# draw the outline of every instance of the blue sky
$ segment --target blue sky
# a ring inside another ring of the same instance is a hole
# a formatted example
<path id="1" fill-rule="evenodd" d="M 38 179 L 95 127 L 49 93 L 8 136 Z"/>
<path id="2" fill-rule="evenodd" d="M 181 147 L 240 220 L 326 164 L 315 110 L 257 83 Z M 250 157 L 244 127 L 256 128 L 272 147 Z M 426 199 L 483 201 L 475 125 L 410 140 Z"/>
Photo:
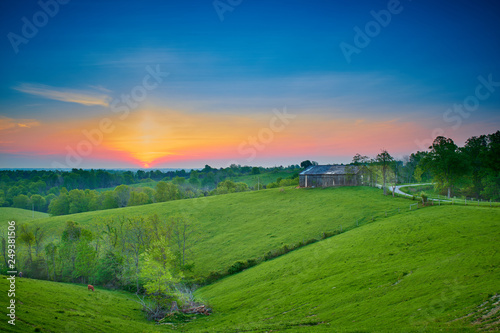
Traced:
<path id="1" fill-rule="evenodd" d="M 218 1 L 229 9 L 220 16 L 212 1 L 153 1 L 131 2 L 74 0 L 58 6 L 58 12 L 38 28 L 38 33 L 24 44 L 12 46 L 12 33 L 22 37 L 23 17 L 32 22 L 42 9 L 37 2 L 4 1 L 0 6 L 1 31 L 0 64 L 0 116 L 3 122 L 0 128 L 0 167 L 48 167 L 64 158 L 65 145 L 57 146 L 47 137 L 63 124 L 77 133 L 82 130 L 73 123 L 98 120 L 111 114 L 109 103 L 139 85 L 147 73 L 146 66 L 157 67 L 170 74 L 131 113 L 152 112 L 160 117 L 173 111 L 188 115 L 239 116 L 244 122 L 272 117 L 272 109 L 286 107 L 297 115 L 295 127 L 283 132 L 291 144 L 299 145 L 300 136 L 307 135 L 314 147 L 312 157 L 306 153 L 311 148 L 292 154 L 273 141 L 250 164 L 284 164 L 306 158 L 327 162 L 346 161 L 364 147 L 360 144 L 347 149 L 335 149 L 321 143 L 338 139 L 325 133 L 315 135 L 313 118 L 321 122 L 340 119 L 356 133 L 355 123 L 359 121 L 414 125 L 413 137 L 387 139 L 386 130 L 371 133 L 377 144 L 400 156 L 420 149 L 418 142 L 429 139 L 438 128 L 461 144 L 469 136 L 489 133 L 499 129 L 500 86 L 491 92 L 470 115 L 461 119 L 457 129 L 443 119 L 445 111 L 475 93 L 479 76 L 500 82 L 500 6 L 494 1 L 333 1 Z M 372 12 L 387 12 L 389 8 L 396 8 L 385 27 L 380 25 L 368 44 L 346 60 L 340 46 L 342 42 L 355 46 L 355 26 L 363 31 L 374 19 Z M 159 159 L 148 164 L 160 167 L 197 167 L 206 164 L 195 157 L 197 150 L 191 147 L 182 154 L 186 159 Z M 80 167 L 129 167 L 141 161 L 106 159 L 104 151 L 99 156 L 86 156 Z M 207 162 L 221 167 L 230 160 L 247 162 L 235 148 Z M 51 149 L 29 147 L 8 139 L 22 136 L 46 143 Z M 162 137 L 166 146 L 182 137 Z M 375 148 L 370 145 L 363 154 L 376 154 Z M 245 140 L 245 136 L 227 138 L 237 143 Z M 77 134 L 68 144 L 78 144 Z M 255 133 L 261 129 L 261 123 L 256 123 Z M 281 149 L 288 152 L 284 155 L 275 154 Z M 189 140 L 191 133 L 185 133 L 184 140 Z M 398 140 L 404 141 L 403 145 L 393 145 Z M 187 116 L 177 121 L 193 119 Z"/>

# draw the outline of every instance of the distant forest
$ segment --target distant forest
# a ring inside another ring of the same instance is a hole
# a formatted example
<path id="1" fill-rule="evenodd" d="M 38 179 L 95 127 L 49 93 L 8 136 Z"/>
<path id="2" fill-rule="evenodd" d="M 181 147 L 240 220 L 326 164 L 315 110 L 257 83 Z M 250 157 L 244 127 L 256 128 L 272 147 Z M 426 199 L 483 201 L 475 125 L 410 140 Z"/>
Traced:
<path id="1" fill-rule="evenodd" d="M 145 171 L 93 170 L 74 169 L 70 171 L 44 170 L 6 170 L 0 171 L 0 206 L 30 209 L 55 215 L 63 215 L 98 210 L 140 205 L 151 203 L 252 190 L 246 183 L 231 181 L 233 177 L 252 176 L 258 177 L 261 173 L 277 173 L 287 171 L 290 175 L 288 179 L 277 179 L 280 186 L 289 186 L 298 184 L 298 172 L 300 168 L 297 164 L 286 167 L 267 168 L 231 165 L 230 167 L 217 169 L 207 165 L 201 170 L 193 170 L 189 171 L 181 170 L 162 172 L 158 170 Z M 279 185 L 271 183 L 259 185 L 256 189 L 263 189 L 267 187 L 275 187 Z"/>

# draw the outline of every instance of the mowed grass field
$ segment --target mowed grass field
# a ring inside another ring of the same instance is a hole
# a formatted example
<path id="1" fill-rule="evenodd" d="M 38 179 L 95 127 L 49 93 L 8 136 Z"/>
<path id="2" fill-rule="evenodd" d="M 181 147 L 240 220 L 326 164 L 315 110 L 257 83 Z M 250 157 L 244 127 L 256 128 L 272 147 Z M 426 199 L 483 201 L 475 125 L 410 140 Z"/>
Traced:
<path id="1" fill-rule="evenodd" d="M 389 217 L 308 246 L 219 281 L 198 290 L 197 295 L 216 309 L 213 315 L 182 326 L 184 330 L 206 332 L 242 332 L 246 331 L 267 332 L 303 332 L 416 332 L 500 330 L 500 210 L 469 207 L 436 206 L 422 209 L 412 214 Z"/>
<path id="2" fill-rule="evenodd" d="M 16 310 L 16 326 L 11 326 L 7 321 L 11 319 L 6 316 L 9 299 L 7 295 L 9 284 L 5 276 L 0 276 L 0 288 L 2 292 L 0 297 L 3 315 L 0 321 L 0 332 L 7 332 L 140 332 L 147 332 L 160 331 L 158 326 L 146 320 L 142 311 L 142 306 L 133 301 L 134 294 L 115 291 L 109 291 L 96 288 L 95 292 L 88 291 L 86 286 L 20 278 L 16 278 Z"/>
<path id="3" fill-rule="evenodd" d="M 49 217 L 49 214 L 40 212 L 17 208 L 5 207 L 0 207 L 0 220 L 2 221 L 2 225 L 7 225 L 7 221 L 13 220 L 19 223 L 29 222 L 35 220 L 41 219 Z"/>
<path id="4" fill-rule="evenodd" d="M 185 200 L 181 200 L 141 206 L 38 219 L 35 223 L 47 227 L 53 236 L 61 233 L 67 221 L 72 220 L 90 228 L 91 225 L 108 218 L 127 217 L 143 217 L 157 213 L 163 220 L 175 214 L 180 214 L 197 221 L 197 239 L 190 252 L 195 264 L 194 271 L 199 276 L 205 276 L 214 271 L 226 270 L 237 261 L 263 257 L 267 252 L 313 238 L 320 239 L 322 233 L 349 229 L 357 225 L 361 225 L 384 219 L 386 210 L 388 216 L 397 215 L 402 217 L 415 211 L 409 211 L 409 205 L 413 201 L 406 199 L 383 196 L 381 190 L 367 187 L 346 187 L 342 188 L 308 189 L 287 188 L 282 191 L 279 189 L 231 194 Z"/>

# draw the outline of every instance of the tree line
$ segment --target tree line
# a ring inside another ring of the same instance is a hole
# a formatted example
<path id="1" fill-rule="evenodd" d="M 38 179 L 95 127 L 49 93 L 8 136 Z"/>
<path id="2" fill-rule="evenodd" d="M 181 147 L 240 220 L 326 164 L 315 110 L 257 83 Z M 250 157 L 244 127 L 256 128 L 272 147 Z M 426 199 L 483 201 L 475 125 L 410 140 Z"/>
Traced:
<path id="1" fill-rule="evenodd" d="M 226 180 L 234 177 L 248 175 L 258 175 L 262 173 L 299 169 L 298 165 L 268 168 L 233 165 L 227 168 L 216 169 L 206 165 L 202 170 L 181 170 L 162 172 L 158 170 L 150 171 L 139 170 L 135 172 L 130 171 L 102 170 L 90 170 L 74 169 L 69 172 L 53 170 L 0 170 L 0 206 L 28 209 L 60 215 L 96 210 L 138 205 L 186 198 L 190 198 L 252 189 L 242 184 L 222 183 Z M 155 188 L 149 187 L 157 181 L 174 184 L 175 186 L 157 183 Z M 94 190 L 117 186 L 112 190 Z M 136 184 L 145 186 L 128 186 Z"/>
<path id="2" fill-rule="evenodd" d="M 196 221 L 181 215 L 173 215 L 161 220 L 156 214 L 142 217 L 128 217 L 122 216 L 105 219 L 97 219 L 87 228 L 68 220 L 60 236 L 50 235 L 47 229 L 39 225 L 22 224 L 17 226 L 17 239 L 16 268 L 28 277 L 62 282 L 87 283 L 139 292 L 143 291 L 144 287 L 168 276 L 175 282 L 180 282 L 182 278 L 191 277 L 194 264 L 191 248 L 199 236 L 199 232 Z M 9 256 L 6 235 L 0 234 L 3 260 L 0 265 L 2 274 L 6 274 Z M 157 264 L 161 264 L 163 272 L 158 272 Z"/>
<path id="3" fill-rule="evenodd" d="M 353 157 L 352 164 L 365 166 L 373 181 L 382 183 L 385 195 L 388 184 L 433 182 L 438 193 L 449 196 L 461 196 L 479 199 L 500 201 L 500 130 L 492 134 L 471 137 L 465 143 L 463 147 L 459 147 L 452 139 L 441 136 L 436 137 L 428 151 L 418 151 L 400 160 L 395 159 L 384 149 L 374 158 L 357 154 Z"/>

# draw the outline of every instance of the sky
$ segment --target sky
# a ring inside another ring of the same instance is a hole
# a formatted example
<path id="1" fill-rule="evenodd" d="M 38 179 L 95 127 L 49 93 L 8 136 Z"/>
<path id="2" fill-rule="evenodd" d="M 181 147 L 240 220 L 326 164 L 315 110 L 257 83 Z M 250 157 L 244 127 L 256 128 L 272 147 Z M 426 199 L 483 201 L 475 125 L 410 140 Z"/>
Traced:
<path id="1" fill-rule="evenodd" d="M 373 157 L 383 149 L 399 159 L 419 150 L 426 150 L 436 136 L 444 135 L 462 146 L 469 137 L 496 132 L 500 127 L 500 7 L 497 1 L 357 0 L 322 1 L 314 0 L 266 1 L 262 0 L 106 1 L 59 0 L 19 1 L 8 0 L 0 2 L 0 168 L 175 168 L 226 167 L 232 164 L 270 166 L 297 164 L 306 159 L 325 164 L 350 162 L 356 153 Z"/>

